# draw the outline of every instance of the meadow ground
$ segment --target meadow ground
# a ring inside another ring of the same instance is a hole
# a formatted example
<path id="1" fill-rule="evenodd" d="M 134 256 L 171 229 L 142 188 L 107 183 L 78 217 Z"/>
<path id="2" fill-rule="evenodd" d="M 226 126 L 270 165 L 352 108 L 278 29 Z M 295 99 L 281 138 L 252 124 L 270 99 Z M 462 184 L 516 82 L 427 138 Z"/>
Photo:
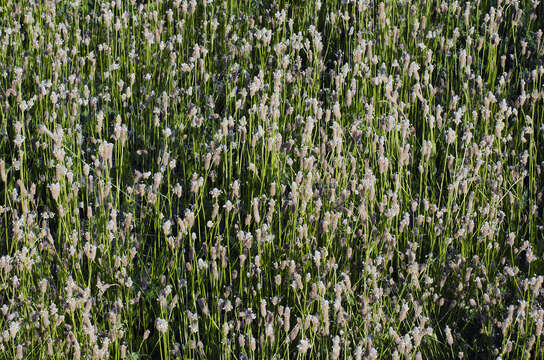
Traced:
<path id="1" fill-rule="evenodd" d="M 113 0 L 0 0 L 0 359 L 235 359 L 542 359 L 544 314 L 544 103 L 544 5 L 538 0 L 416 1 L 400 0 L 287 1 L 241 0 Z"/>

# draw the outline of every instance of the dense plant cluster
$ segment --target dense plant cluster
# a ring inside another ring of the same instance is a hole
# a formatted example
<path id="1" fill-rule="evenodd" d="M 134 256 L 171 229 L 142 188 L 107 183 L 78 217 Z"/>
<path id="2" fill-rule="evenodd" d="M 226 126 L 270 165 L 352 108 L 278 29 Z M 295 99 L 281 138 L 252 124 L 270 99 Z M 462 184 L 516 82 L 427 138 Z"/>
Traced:
<path id="1" fill-rule="evenodd" d="M 0 358 L 5 359 L 427 359 L 515 359 L 544 358 L 544 196 L 544 42 L 544 7 L 539 0 L 414 1 L 384 0 L 251 1 L 247 0 L 115 0 L 1 0 L 0 11 Z"/>

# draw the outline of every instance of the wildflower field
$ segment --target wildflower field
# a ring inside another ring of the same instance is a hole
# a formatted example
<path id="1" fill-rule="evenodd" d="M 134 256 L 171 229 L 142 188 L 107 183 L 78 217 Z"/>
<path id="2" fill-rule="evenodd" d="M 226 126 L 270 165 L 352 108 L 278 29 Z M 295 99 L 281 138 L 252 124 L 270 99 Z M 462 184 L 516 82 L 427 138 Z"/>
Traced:
<path id="1" fill-rule="evenodd" d="M 414 1 L 404 0 L 151 0 L 0 0 L 0 359 L 142 359 L 329 359 L 544 359 L 544 4 L 537 0 Z"/>

